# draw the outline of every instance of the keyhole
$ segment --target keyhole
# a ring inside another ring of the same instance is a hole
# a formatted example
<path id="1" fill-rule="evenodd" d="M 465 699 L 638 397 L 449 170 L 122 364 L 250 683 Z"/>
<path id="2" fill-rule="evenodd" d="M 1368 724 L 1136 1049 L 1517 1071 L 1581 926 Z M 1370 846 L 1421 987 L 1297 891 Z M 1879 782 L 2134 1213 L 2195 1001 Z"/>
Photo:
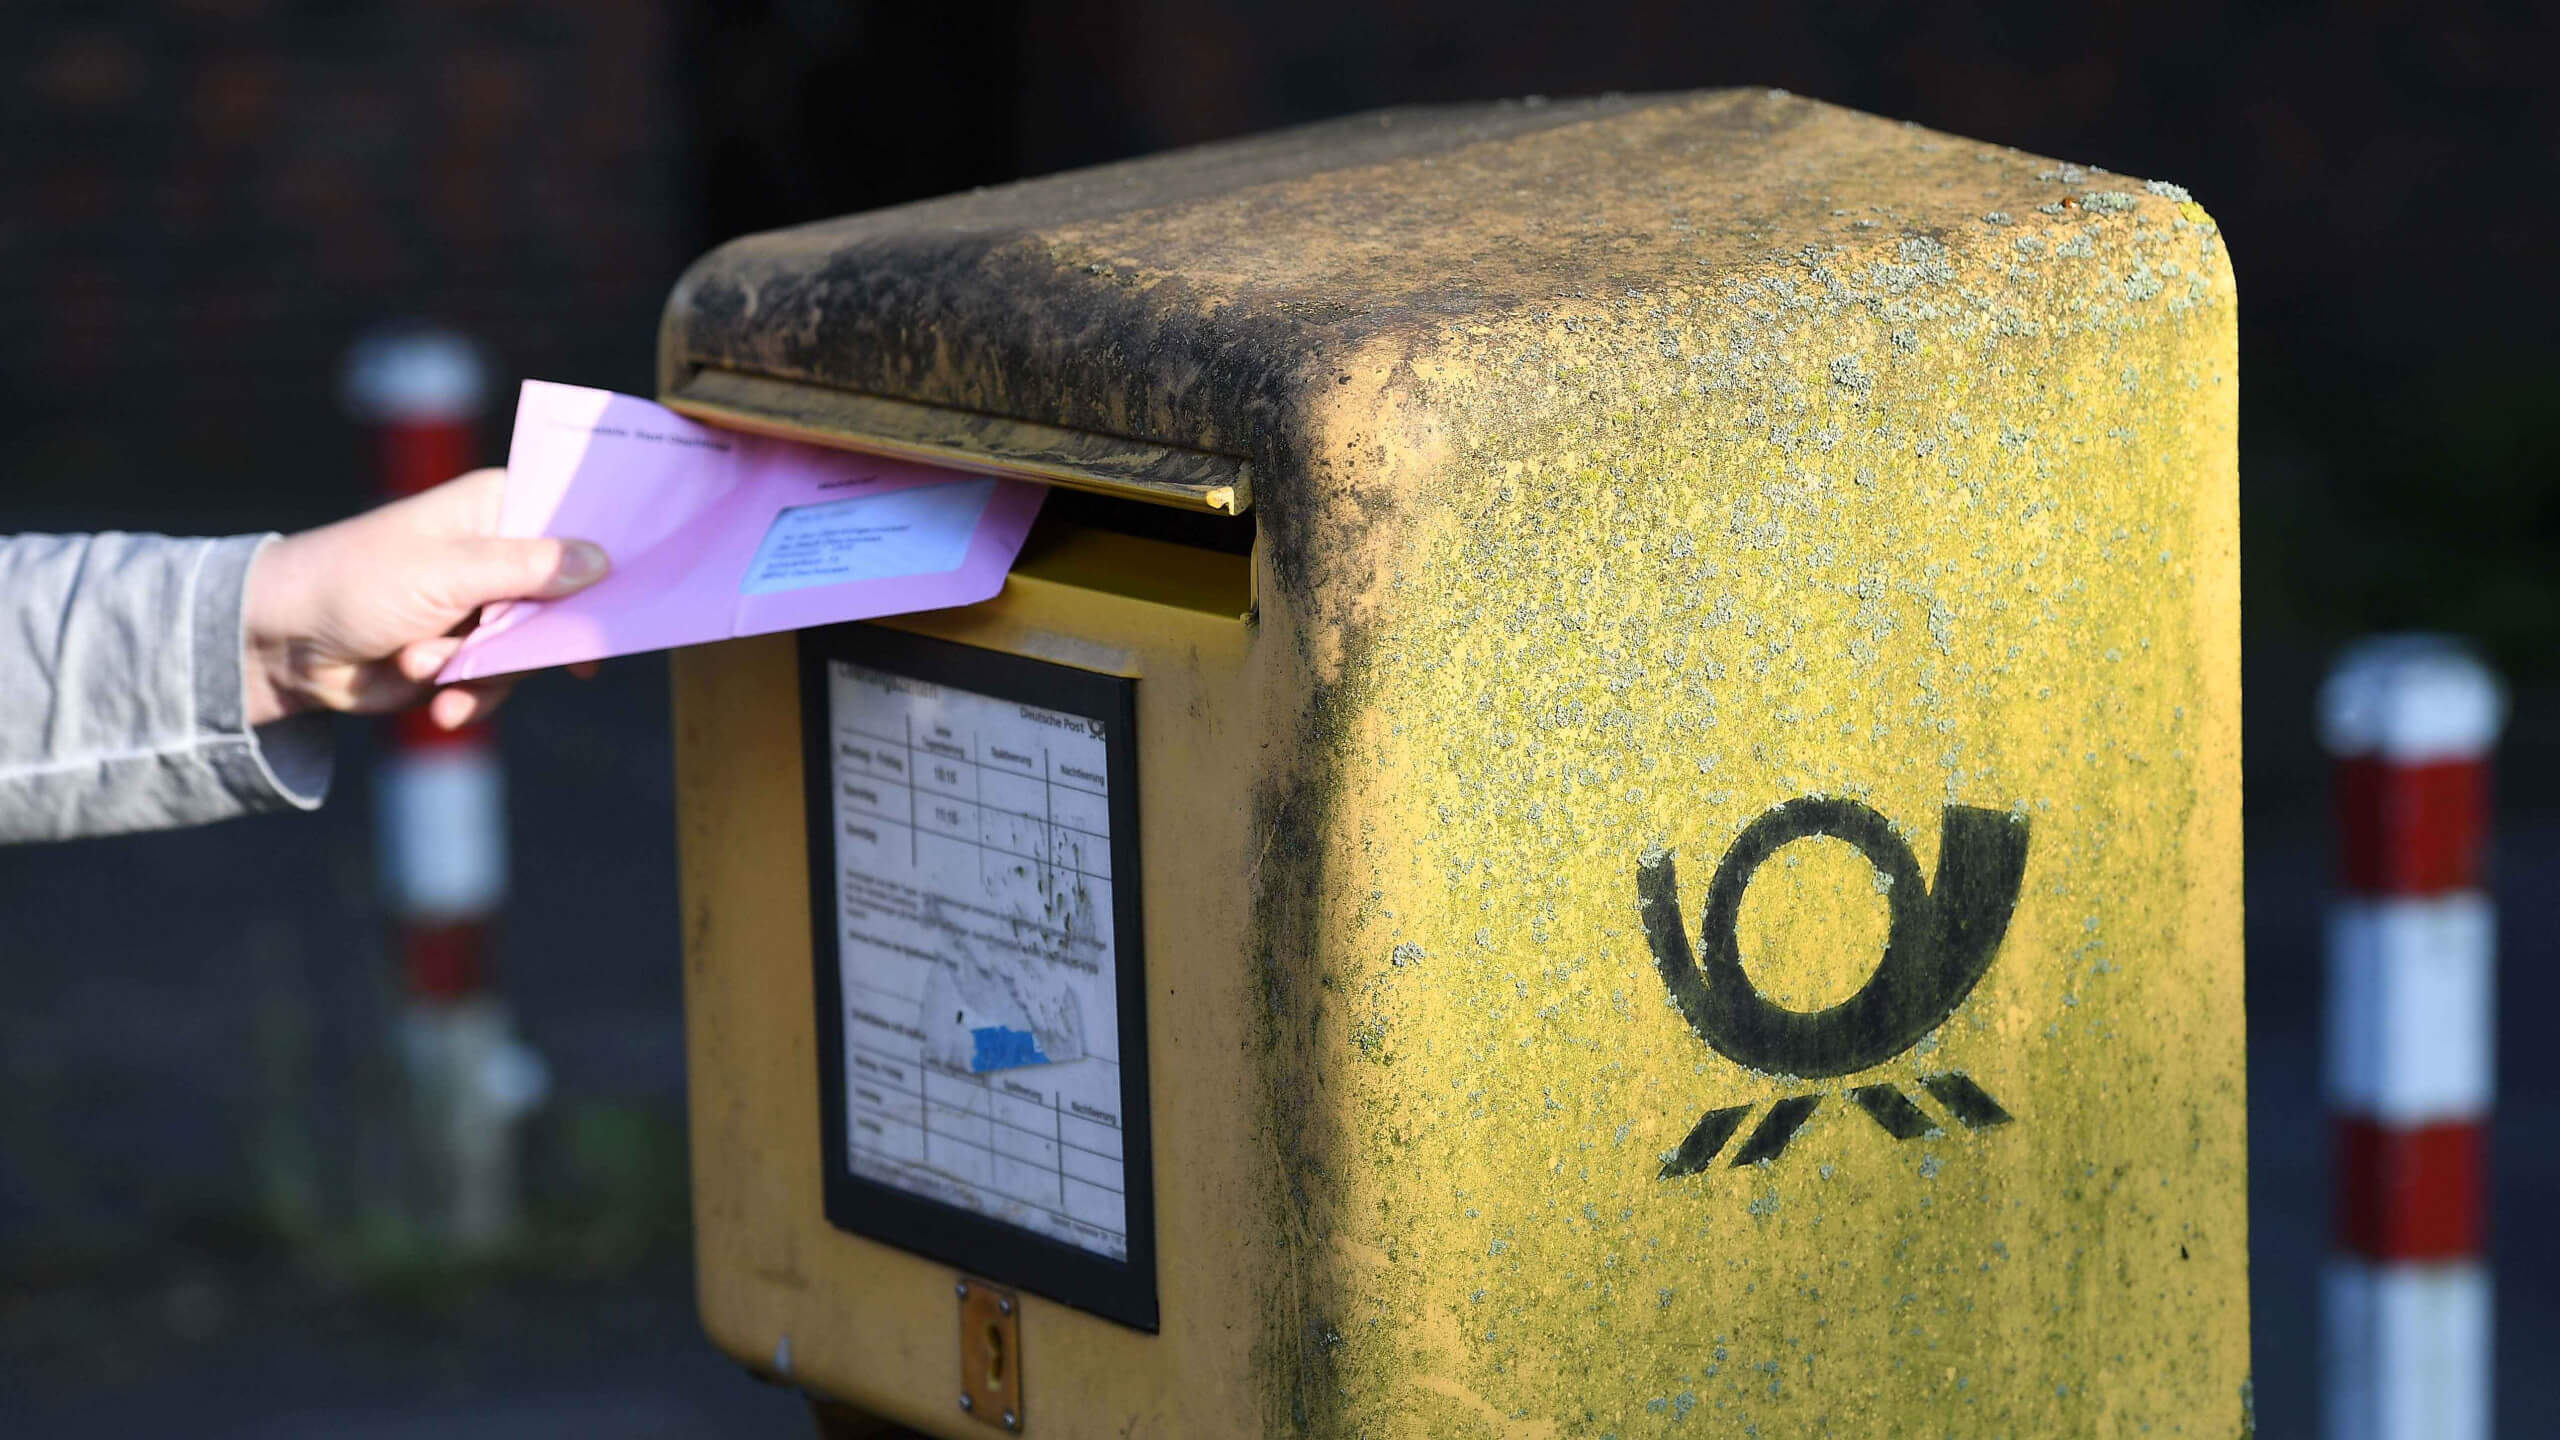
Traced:
<path id="1" fill-rule="evenodd" d="M 1000 1388 L 1005 1384 L 1004 1375 L 1006 1361 L 1002 1331 L 995 1322 L 988 1322 L 985 1334 L 985 1343 L 987 1354 L 987 1385 L 991 1388 Z"/>

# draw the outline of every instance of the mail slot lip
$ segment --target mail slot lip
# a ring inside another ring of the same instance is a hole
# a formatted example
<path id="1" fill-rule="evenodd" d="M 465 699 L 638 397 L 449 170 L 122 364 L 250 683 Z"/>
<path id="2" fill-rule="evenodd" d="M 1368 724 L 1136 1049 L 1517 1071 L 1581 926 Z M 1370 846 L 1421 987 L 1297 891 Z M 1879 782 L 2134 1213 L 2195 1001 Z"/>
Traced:
<path id="1" fill-rule="evenodd" d="M 833 388 L 798 380 L 704 366 L 668 388 L 661 398 L 672 409 L 727 427 L 974 472 L 1026 479 L 1180 508 L 1240 516 L 1252 506 L 1252 463 L 1240 457 Z"/>

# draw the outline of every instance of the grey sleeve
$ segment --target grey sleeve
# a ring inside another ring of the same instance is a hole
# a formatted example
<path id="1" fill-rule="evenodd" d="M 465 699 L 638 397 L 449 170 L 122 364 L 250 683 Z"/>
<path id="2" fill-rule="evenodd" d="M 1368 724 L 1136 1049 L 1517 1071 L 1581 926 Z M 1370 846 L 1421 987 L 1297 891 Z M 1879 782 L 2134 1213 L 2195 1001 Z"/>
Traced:
<path id="1" fill-rule="evenodd" d="M 251 731 L 245 724 L 243 606 L 251 561 L 272 536 L 199 539 L 106 533 L 0 537 L 0 843 L 61 839 L 190 825 L 258 811 L 315 808 L 326 793 L 331 761 L 328 717 L 309 713 Z"/>

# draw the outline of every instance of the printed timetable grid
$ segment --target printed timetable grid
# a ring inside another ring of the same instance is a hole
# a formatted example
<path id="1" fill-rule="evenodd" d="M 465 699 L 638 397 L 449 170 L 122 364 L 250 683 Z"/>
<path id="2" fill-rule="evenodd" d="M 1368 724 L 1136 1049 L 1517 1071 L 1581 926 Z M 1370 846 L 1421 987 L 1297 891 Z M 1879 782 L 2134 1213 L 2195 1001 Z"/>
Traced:
<path id="1" fill-rule="evenodd" d="M 1077 716 L 905 679 L 838 661 L 831 676 L 850 1169 L 867 1180 L 990 1216 L 1115 1259 L 1127 1258 L 1111 892 L 1107 757 L 1098 725 Z M 959 972 L 1017 1002 L 1062 1060 L 972 1071 L 949 1033 L 947 1007 L 925 1010 Z"/>

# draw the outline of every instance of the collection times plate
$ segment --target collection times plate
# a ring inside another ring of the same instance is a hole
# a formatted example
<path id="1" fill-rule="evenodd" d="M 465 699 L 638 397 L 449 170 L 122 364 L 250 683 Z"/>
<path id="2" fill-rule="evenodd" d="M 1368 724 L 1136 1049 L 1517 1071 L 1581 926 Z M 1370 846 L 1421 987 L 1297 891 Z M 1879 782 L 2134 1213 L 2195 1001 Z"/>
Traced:
<path id="1" fill-rule="evenodd" d="M 831 1222 L 1149 1329 L 1155 1318 L 1137 914 L 1132 681 L 859 625 L 803 636 L 803 707 L 810 734 L 812 870 Z"/>

